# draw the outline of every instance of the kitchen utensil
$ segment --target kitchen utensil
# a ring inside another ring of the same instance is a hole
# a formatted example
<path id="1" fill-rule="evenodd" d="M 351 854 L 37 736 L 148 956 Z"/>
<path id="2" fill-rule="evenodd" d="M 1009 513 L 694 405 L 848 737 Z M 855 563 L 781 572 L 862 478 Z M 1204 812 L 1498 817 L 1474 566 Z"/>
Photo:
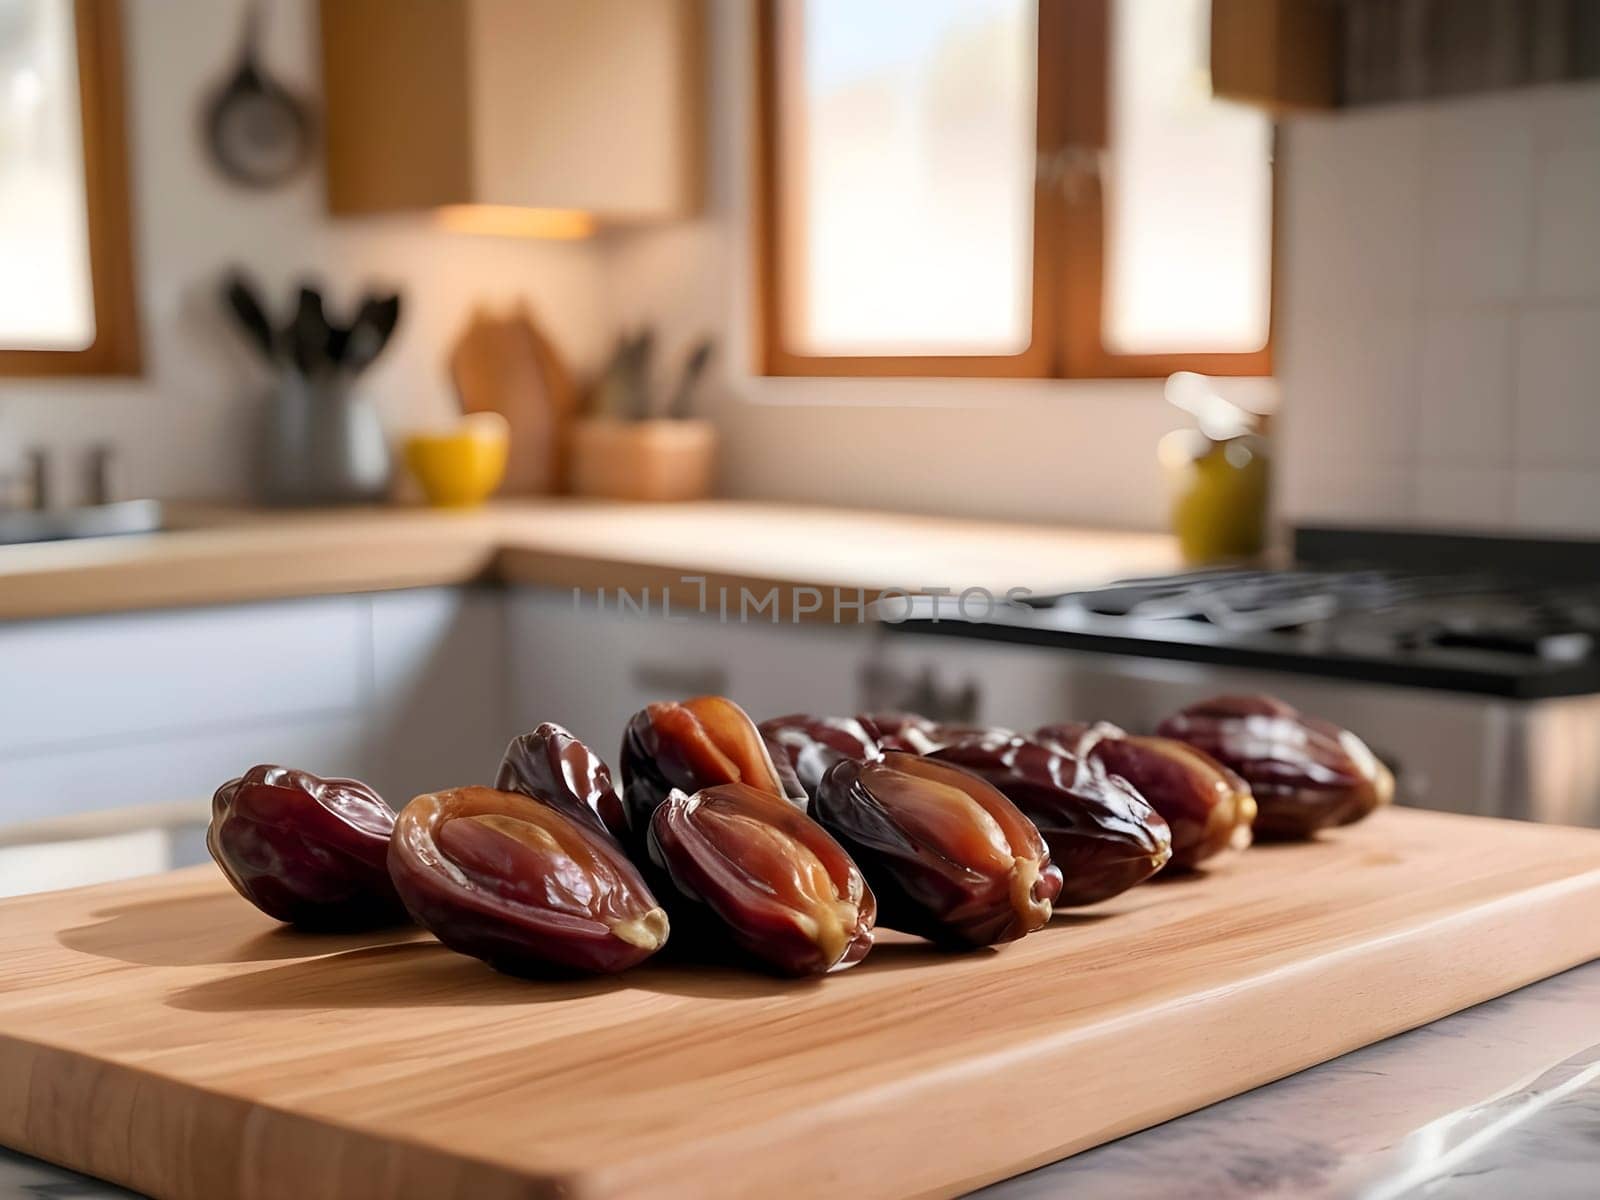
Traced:
<path id="1" fill-rule="evenodd" d="M 711 494 L 717 441 L 715 425 L 703 420 L 660 420 L 626 421 L 601 416 L 579 420 L 573 430 L 571 477 L 575 494 L 614 499 L 653 501 L 680 501 L 702 499 Z"/>
<path id="2" fill-rule="evenodd" d="M 224 301 L 251 342 L 270 366 L 277 362 L 277 342 L 271 324 L 254 285 L 242 271 L 234 270 L 224 279 L 223 290 Z"/>
<path id="3" fill-rule="evenodd" d="M 509 446 L 509 423 L 500 413 L 485 411 L 465 416 L 456 430 L 447 433 L 410 435 L 405 441 L 404 454 L 406 464 L 421 486 L 430 504 L 445 507 L 464 507 L 480 504 L 492 494 L 504 476 Z"/>
<path id="4" fill-rule="evenodd" d="M 369 401 L 352 390 L 346 376 L 323 372 L 311 377 L 292 370 L 281 377 L 278 390 L 267 407 L 261 492 L 266 503 L 282 505 L 305 505 L 378 502 L 387 497 L 392 468 L 389 447 L 377 413 Z"/>
<path id="5" fill-rule="evenodd" d="M 526 308 L 521 306 L 502 318 L 483 311 L 476 313 L 452 349 L 449 360 L 451 374 L 464 412 L 499 412 L 510 424 L 509 457 L 502 491 L 512 494 L 557 492 L 564 487 L 568 437 L 576 400 L 571 378 L 555 348 L 537 327 Z"/>
<path id="6" fill-rule="evenodd" d="M 622 365 L 626 354 L 627 336 L 622 334 L 618 339 L 586 400 L 585 416 L 598 418 L 625 419 L 627 408 L 625 381 L 622 376 Z"/>
<path id="7" fill-rule="evenodd" d="M 644 420 L 651 415 L 651 405 L 655 343 L 655 334 L 652 328 L 646 327 L 640 331 L 633 341 L 627 369 L 628 373 L 630 401 L 627 414 L 634 419 Z"/>
<path id="8" fill-rule="evenodd" d="M 645 420 L 653 414 L 652 369 L 655 340 L 653 330 L 646 328 L 636 333 L 621 335 L 592 395 L 589 416 L 624 420 Z"/>
<path id="9" fill-rule="evenodd" d="M 1193 879 L 1151 883 L 994 952 L 958 957 L 889 931 L 859 966 L 809 985 L 691 964 L 650 963 L 614 980 L 522 980 L 501 975 L 413 930 L 310 936 L 283 931 L 236 895 L 213 866 L 0 904 L 0 957 L 9 972 L 0 996 L 0 1144 L 172 1200 L 213 1200 L 245 1178 L 270 1195 L 364 1195 L 376 1180 L 425 1181 L 401 1190 L 416 1195 L 906 1196 L 955 1194 L 1182 1114 L 1561 971 L 1600 955 L 1600 832 L 1395 809 L 1307 844 L 1256 847 Z"/>
<path id="10" fill-rule="evenodd" d="M 694 346 L 687 357 L 677 387 L 667 402 L 663 415 L 667 418 L 680 420 L 688 418 L 695 391 L 712 357 L 715 347 L 715 340 L 707 336 Z"/>
<path id="11" fill-rule="evenodd" d="M 307 161 L 311 139 L 310 118 L 303 104 L 290 91 L 267 73 L 261 61 L 260 42 L 263 19 L 262 0 L 252 0 L 245 14 L 237 63 L 231 75 L 207 103 L 203 117 L 206 141 L 214 164 L 228 179 L 247 187 L 264 188 L 278 185 L 295 175 Z"/>
<path id="12" fill-rule="evenodd" d="M 297 308 L 288 334 L 294 363 L 301 374 L 309 378 L 330 366 L 329 351 L 331 331 L 324 309 L 323 299 L 317 289 L 304 285 L 299 288 Z"/>
<path id="13" fill-rule="evenodd" d="M 375 360 L 386 346 L 398 323 L 401 309 L 401 300 L 397 293 L 382 297 L 367 296 L 363 301 L 351 326 L 340 334 L 330 346 L 330 351 L 335 360 L 353 376 L 360 373 Z"/>

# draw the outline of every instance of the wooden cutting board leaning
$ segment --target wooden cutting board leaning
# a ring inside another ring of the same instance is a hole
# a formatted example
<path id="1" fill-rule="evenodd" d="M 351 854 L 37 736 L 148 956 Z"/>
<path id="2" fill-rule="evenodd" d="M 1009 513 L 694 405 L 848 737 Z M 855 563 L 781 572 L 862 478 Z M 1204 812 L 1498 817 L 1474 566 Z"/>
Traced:
<path id="1" fill-rule="evenodd" d="M 567 445 L 577 399 L 572 379 L 555 347 L 534 322 L 526 307 L 519 306 L 503 317 L 478 310 L 452 348 L 449 360 L 450 371 L 464 413 L 494 411 L 505 417 L 510 428 L 510 444 L 505 477 L 500 490 L 507 495 L 548 494 L 564 490 Z"/>

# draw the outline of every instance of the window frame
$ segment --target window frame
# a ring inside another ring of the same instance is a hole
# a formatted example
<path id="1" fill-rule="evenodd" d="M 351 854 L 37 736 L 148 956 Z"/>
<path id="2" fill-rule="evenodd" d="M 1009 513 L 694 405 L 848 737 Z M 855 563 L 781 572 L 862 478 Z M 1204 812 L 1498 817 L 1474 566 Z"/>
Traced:
<path id="1" fill-rule="evenodd" d="M 85 199 L 95 331 L 93 343 L 81 350 L 0 348 L 0 376 L 116 375 L 135 376 L 141 372 L 141 360 L 130 215 L 125 121 L 121 0 L 74 0 L 74 27 L 78 73 Z"/>
<path id="2" fill-rule="evenodd" d="M 762 375 L 812 377 L 1157 378 L 1184 370 L 1219 376 L 1270 375 L 1278 288 L 1279 175 L 1274 155 L 1268 330 L 1264 346 L 1256 351 L 1129 354 L 1111 351 L 1103 342 L 1104 222 L 1099 159 L 1108 149 L 1110 0 L 1038 0 L 1036 162 L 1073 164 L 1075 187 L 1060 186 L 1035 169 L 1031 340 L 1026 350 L 1014 355 L 819 355 L 796 352 L 785 342 L 787 312 L 781 280 L 785 270 L 779 185 L 779 0 L 758 0 L 755 27 L 755 98 L 754 213 L 757 365 Z"/>

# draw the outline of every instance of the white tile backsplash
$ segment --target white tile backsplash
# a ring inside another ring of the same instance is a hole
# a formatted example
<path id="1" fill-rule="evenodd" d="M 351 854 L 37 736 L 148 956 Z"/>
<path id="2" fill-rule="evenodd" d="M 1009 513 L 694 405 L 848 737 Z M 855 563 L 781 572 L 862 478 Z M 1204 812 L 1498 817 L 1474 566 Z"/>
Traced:
<path id="1" fill-rule="evenodd" d="M 1421 345 L 1420 414 L 1417 457 L 1442 464 L 1507 464 L 1511 456 L 1512 415 L 1507 400 L 1513 386 L 1513 320 L 1507 313 L 1471 313 L 1435 315 L 1423 320 Z"/>
<path id="2" fill-rule="evenodd" d="M 1532 532 L 1588 534 L 1600 534 L 1600 472 L 1579 470 L 1520 470 L 1514 475 L 1513 508 L 1514 522 L 1519 529 Z"/>
<path id="3" fill-rule="evenodd" d="M 1275 501 L 1280 515 L 1292 522 L 1310 519 L 1387 524 L 1410 522 L 1414 514 L 1415 477 L 1409 468 L 1394 466 L 1356 465 L 1316 460 L 1298 462 L 1295 471 L 1279 473 Z"/>
<path id="4" fill-rule="evenodd" d="M 1508 525 L 1512 515 L 1512 470 L 1495 467 L 1464 467 L 1423 464 L 1416 469 L 1414 483 L 1414 518 L 1418 524 L 1444 529 L 1499 529 Z"/>
<path id="5" fill-rule="evenodd" d="M 1540 310 L 1524 314 L 1519 321 L 1517 348 L 1518 377 L 1514 415 L 1516 463 L 1528 467 L 1584 467 L 1600 472 L 1600 304 L 1590 308 Z"/>
<path id="6" fill-rule="evenodd" d="M 1536 180 L 1535 291 L 1541 297 L 1600 297 L 1600 238 L 1597 234 L 1597 212 L 1600 208 L 1600 143 L 1553 150 L 1541 156 Z"/>
<path id="7" fill-rule="evenodd" d="M 1285 390 L 1282 437 L 1315 447 L 1315 457 L 1324 464 L 1347 463 L 1353 466 L 1409 462 L 1414 456 L 1418 412 L 1413 401 L 1416 388 L 1416 361 L 1411 349 L 1416 336 L 1412 312 L 1402 309 L 1369 329 L 1348 317 L 1329 314 L 1319 326 L 1320 337 L 1284 346 L 1285 378 L 1295 379 L 1293 394 Z"/>
<path id="8" fill-rule="evenodd" d="M 1304 118 L 1293 126 L 1293 137 L 1285 143 L 1284 164 L 1287 180 L 1282 211 L 1280 278 L 1286 312 L 1320 318 L 1375 305 L 1391 310 L 1408 309 L 1414 304 L 1420 263 L 1423 126 L 1422 115 L 1406 108 Z"/>
<path id="9" fill-rule="evenodd" d="M 1542 88 L 1530 93 L 1535 112 L 1534 124 L 1536 147 L 1541 150 L 1552 150 L 1585 145 L 1600 145 L 1600 86 L 1589 84 Z"/>
<path id="10" fill-rule="evenodd" d="M 1408 522 L 1440 527 L 1600 533 L 1600 82 L 1513 91 L 1493 96 L 1288 119 L 1285 123 L 1277 360 L 1283 400 L 1278 465 L 1280 514 L 1288 518 Z"/>
<path id="11" fill-rule="evenodd" d="M 1496 97 L 1425 107 L 1422 216 L 1424 227 L 1423 286 L 1428 303 L 1447 305 L 1513 299 L 1523 294 L 1529 272 L 1533 147 L 1531 109 L 1525 98 Z"/>

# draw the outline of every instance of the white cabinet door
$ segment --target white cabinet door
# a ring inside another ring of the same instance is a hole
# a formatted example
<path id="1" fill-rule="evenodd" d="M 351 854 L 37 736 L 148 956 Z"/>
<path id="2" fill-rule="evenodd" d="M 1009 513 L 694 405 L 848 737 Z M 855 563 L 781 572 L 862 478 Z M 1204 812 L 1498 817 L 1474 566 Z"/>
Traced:
<path id="1" fill-rule="evenodd" d="M 267 604 L 0 624 L 0 824 L 139 805 L 207 797 L 220 783 L 261 761 L 284 762 L 325 774 L 359 773 L 367 764 L 365 709 L 372 693 L 370 603 L 364 596 Z"/>
<path id="2" fill-rule="evenodd" d="M 859 626 L 723 624 L 713 619 L 668 620 L 575 609 L 570 594 L 529 590 L 428 589 L 363 596 L 0 626 L 0 823 L 209 796 L 219 783 L 261 761 L 368 780 L 397 808 L 418 793 L 467 783 L 491 783 L 508 738 L 547 719 L 566 725 L 608 759 L 614 758 L 626 718 L 649 702 L 711 692 L 730 694 L 758 719 L 794 710 L 850 714 L 859 708 L 868 634 Z"/>
<path id="3" fill-rule="evenodd" d="M 362 702 L 369 667 L 368 605 L 364 596 L 0 624 L 0 757 L 92 740 L 209 727 L 228 728 L 262 720 L 318 712 L 334 714 L 352 711 Z"/>
<path id="4" fill-rule="evenodd" d="M 259 763 L 270 762 L 296 766 L 323 775 L 361 774 L 366 727 L 359 715 L 353 712 L 296 719 L 253 722 L 239 727 L 130 739 L 106 739 L 0 760 L 0 825 L 79 813 L 208 798 L 220 784 Z"/>
<path id="5" fill-rule="evenodd" d="M 860 705 L 860 670 L 866 653 L 867 630 L 856 626 L 721 623 L 705 616 L 683 620 L 623 615 L 575 606 L 570 593 L 522 589 L 511 592 L 508 633 L 512 668 L 511 712 L 524 730 L 548 719 L 564 725 L 609 760 L 614 758 L 627 717 L 649 702 L 714 692 L 730 695 L 758 720 L 795 710 L 851 714 Z"/>
<path id="6" fill-rule="evenodd" d="M 452 786 L 491 783 L 511 732 L 503 592 L 480 589 L 425 589 L 372 595 L 373 694 L 369 714 L 370 739 L 365 778 L 397 809 L 415 795 Z"/>

